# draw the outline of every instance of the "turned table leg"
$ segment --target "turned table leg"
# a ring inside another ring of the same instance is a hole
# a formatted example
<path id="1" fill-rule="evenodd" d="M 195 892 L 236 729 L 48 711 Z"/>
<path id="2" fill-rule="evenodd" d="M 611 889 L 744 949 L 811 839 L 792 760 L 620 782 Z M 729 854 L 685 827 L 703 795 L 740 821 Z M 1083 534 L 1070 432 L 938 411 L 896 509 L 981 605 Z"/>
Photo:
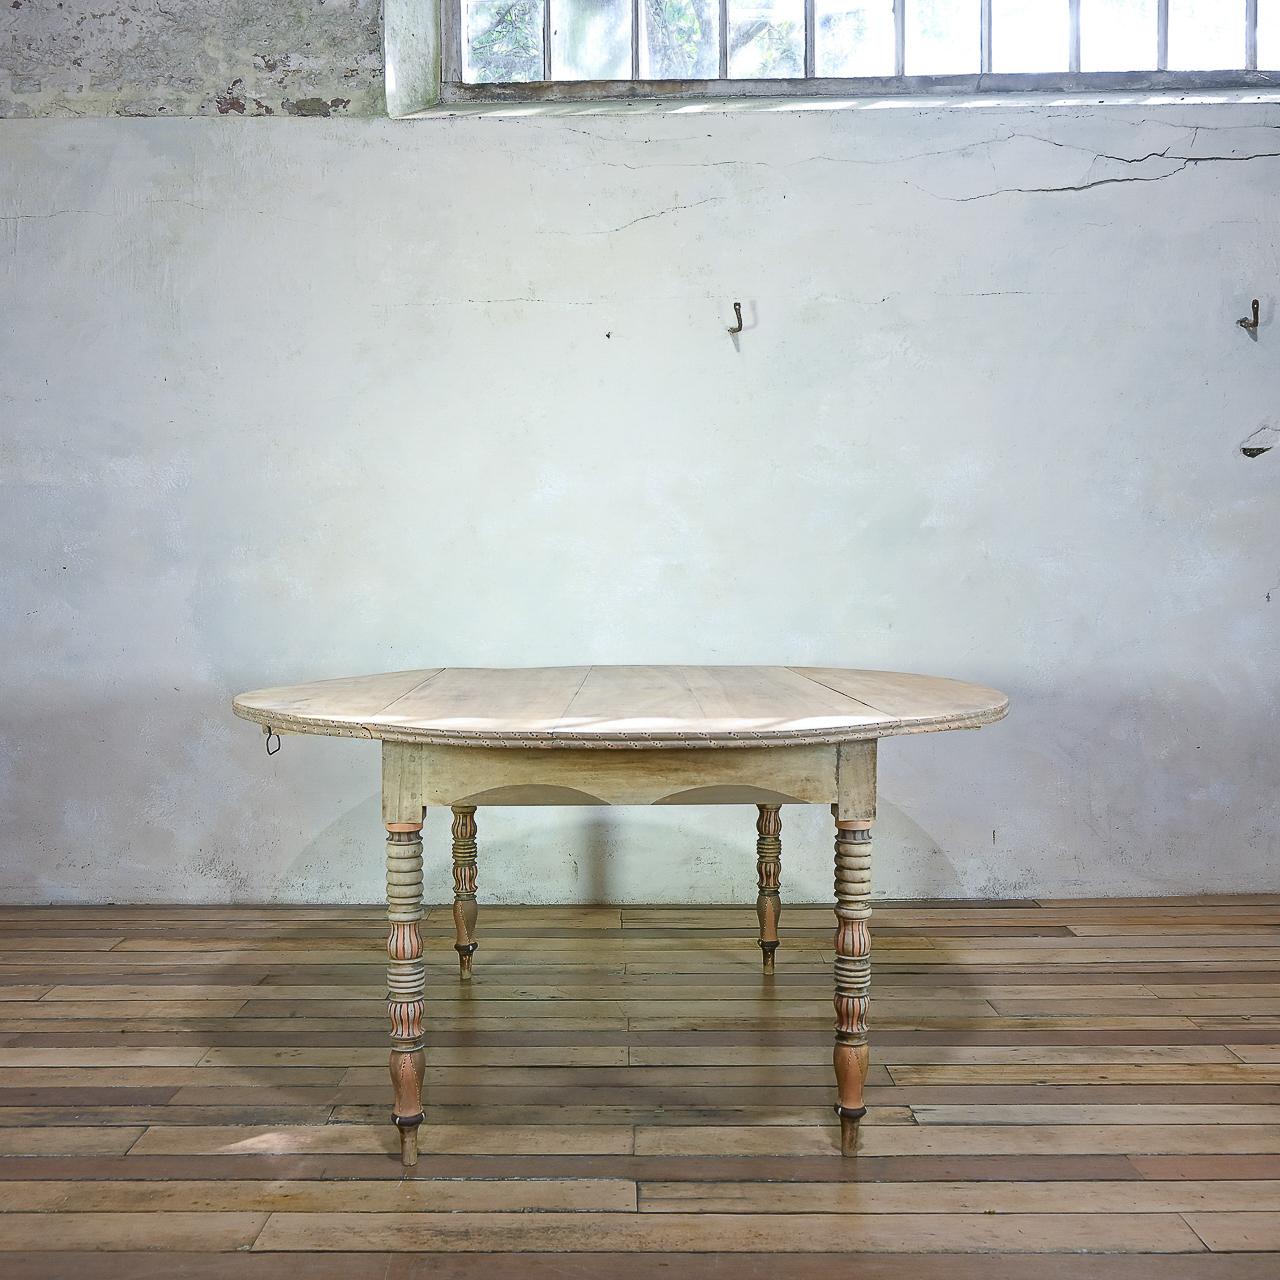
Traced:
<path id="1" fill-rule="evenodd" d="M 870 909 L 871 822 L 837 820 L 835 846 L 835 912 L 836 918 L 834 976 L 835 1036 L 834 1063 L 838 1095 L 836 1111 L 840 1118 L 842 1156 L 855 1155 L 860 1119 L 866 1114 L 863 1100 L 869 1057 L 866 1017 L 870 983 Z"/>
<path id="2" fill-rule="evenodd" d="M 387 894 L 390 929 L 388 937 L 388 1006 L 391 1028 L 390 1074 L 394 1092 L 393 1120 L 400 1134 L 402 1165 L 415 1166 L 418 1154 L 417 1129 L 423 1120 L 422 1087 L 425 1071 L 423 1036 L 425 966 L 419 924 L 423 916 L 421 823 L 387 823 Z"/>
<path id="3" fill-rule="evenodd" d="M 454 890 L 453 916 L 456 930 L 455 948 L 459 957 L 461 980 L 470 980 L 472 973 L 472 958 L 477 948 L 475 937 L 477 917 L 476 891 L 477 887 L 477 830 L 474 806 L 453 806 L 452 847 Z"/>
<path id="4" fill-rule="evenodd" d="M 757 864 L 758 886 L 757 911 L 760 933 L 758 942 L 762 952 L 764 974 L 774 973 L 775 953 L 778 947 L 778 927 L 781 911 L 780 892 L 781 818 L 779 805 L 759 804 L 757 826 Z"/>

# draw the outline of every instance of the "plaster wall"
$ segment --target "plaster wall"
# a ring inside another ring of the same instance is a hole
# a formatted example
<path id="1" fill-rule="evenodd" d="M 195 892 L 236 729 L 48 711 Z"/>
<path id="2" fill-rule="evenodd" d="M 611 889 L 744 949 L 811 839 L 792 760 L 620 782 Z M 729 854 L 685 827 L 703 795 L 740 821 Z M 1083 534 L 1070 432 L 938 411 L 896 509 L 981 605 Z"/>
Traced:
<path id="1" fill-rule="evenodd" d="M 62 117 L 183 115 L 318 116 L 381 114 L 384 103 L 381 11 L 378 0 L 0 0 L 0 117 Z"/>
<path id="2" fill-rule="evenodd" d="M 260 732 L 230 716 L 228 698 L 243 687 L 417 665 L 641 661 L 830 663 L 924 670 L 990 683 L 1013 695 L 1011 718 L 984 731 L 898 739 L 882 748 L 877 888 L 884 895 L 1053 895 L 1275 890 L 1279 450 L 1246 459 L 1240 444 L 1277 421 L 1276 106 L 1076 103 L 433 120 L 16 120 L 0 126 L 0 896 L 11 902 L 377 900 L 382 881 L 376 750 L 369 743 L 293 737 L 268 761 Z M 754 899 L 753 810 L 528 810 L 480 812 L 482 901 Z M 795 902 L 830 896 L 829 820 L 817 811 L 784 811 L 784 896 Z M 447 826 L 437 813 L 428 828 L 428 895 L 446 897 Z M 1257 343 L 1235 325 L 1256 295 L 1264 302 Z M 737 299 L 747 323 L 736 343 L 725 332 Z"/>

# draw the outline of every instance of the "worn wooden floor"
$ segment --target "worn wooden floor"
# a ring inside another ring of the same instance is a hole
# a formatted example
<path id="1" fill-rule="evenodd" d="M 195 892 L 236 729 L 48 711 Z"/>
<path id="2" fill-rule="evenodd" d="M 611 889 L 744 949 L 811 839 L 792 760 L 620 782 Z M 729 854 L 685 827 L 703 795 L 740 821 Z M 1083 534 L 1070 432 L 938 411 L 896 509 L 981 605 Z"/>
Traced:
<path id="1" fill-rule="evenodd" d="M 428 1107 L 421 1164 L 407 1179 L 392 1155 L 382 985 L 384 931 L 378 909 L 0 909 L 0 1277 L 285 1277 L 306 1280 L 604 1277 L 811 1278 L 1213 1280 L 1280 1277 L 1280 896 L 1163 901 L 878 905 L 874 924 L 873 1059 L 863 1156 L 837 1157 L 829 1058 L 831 923 L 829 908 L 787 906 L 776 978 L 762 978 L 751 908 L 482 908 L 475 982 L 459 986 L 447 907 L 429 915 Z"/>

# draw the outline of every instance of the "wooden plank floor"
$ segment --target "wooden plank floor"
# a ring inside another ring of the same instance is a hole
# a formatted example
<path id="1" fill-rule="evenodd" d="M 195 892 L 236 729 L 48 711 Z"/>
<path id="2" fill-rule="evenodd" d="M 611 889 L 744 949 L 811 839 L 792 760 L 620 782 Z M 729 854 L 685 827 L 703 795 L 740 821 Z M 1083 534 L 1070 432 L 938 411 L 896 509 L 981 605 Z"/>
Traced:
<path id="1" fill-rule="evenodd" d="M 752 908 L 481 908 L 475 982 L 458 984 L 448 907 L 429 914 L 427 1122 L 420 1165 L 406 1178 L 393 1154 L 383 1008 L 383 927 L 379 908 L 0 908 L 0 1277 L 239 1277 L 319 1280 L 706 1276 L 878 1280 L 1076 1280 L 1273 1280 L 1280 1275 L 1280 896 L 1149 901 L 878 904 L 874 922 L 873 1059 L 861 1157 L 839 1159 L 830 1064 L 830 908 L 786 906 L 776 977 L 761 976 Z"/>

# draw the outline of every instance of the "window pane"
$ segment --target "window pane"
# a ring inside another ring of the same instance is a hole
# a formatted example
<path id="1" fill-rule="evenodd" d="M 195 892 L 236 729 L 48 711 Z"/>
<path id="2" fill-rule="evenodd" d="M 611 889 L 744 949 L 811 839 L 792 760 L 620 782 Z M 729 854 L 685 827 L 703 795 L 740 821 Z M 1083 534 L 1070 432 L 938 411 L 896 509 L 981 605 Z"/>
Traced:
<path id="1" fill-rule="evenodd" d="M 1262 69 L 1280 69 L 1280 0 L 1259 0 L 1258 11 L 1258 66 Z"/>
<path id="2" fill-rule="evenodd" d="M 541 80 L 543 72 L 542 45 L 542 2 L 536 0 L 467 0 L 464 10 L 464 79 L 471 83 L 502 83 Z"/>
<path id="3" fill-rule="evenodd" d="M 731 78 L 799 78 L 804 74 L 804 0 L 729 0 L 729 74 Z"/>
<path id="4" fill-rule="evenodd" d="M 1081 70 L 1086 71 L 1150 70 L 1156 68 L 1158 45 L 1157 0 L 1081 0 Z"/>
<path id="5" fill-rule="evenodd" d="M 641 11 L 643 30 L 641 45 L 641 72 L 645 79 L 696 79 L 717 77 L 719 62 L 718 38 L 719 10 L 718 0 L 642 0 Z"/>
<path id="6" fill-rule="evenodd" d="M 551 0 L 552 48 L 551 67 L 553 80 L 594 80 L 631 79 L 630 31 L 631 17 L 630 0 Z"/>
<path id="7" fill-rule="evenodd" d="M 1169 68 L 1173 70 L 1205 70 L 1243 67 L 1245 58 L 1244 17 L 1244 0 L 1169 0 Z"/>
<path id="8" fill-rule="evenodd" d="M 969 74 L 980 71 L 980 0 L 914 0 L 906 6 L 905 53 L 905 72 L 910 75 Z"/>
<path id="9" fill-rule="evenodd" d="M 1007 73 L 1067 71 L 1069 63 L 1069 8 L 1067 0 L 992 0 L 992 71 Z"/>
<path id="10" fill-rule="evenodd" d="M 892 76 L 895 69 L 895 32 L 892 0 L 815 0 L 815 72 L 817 76 Z"/>

